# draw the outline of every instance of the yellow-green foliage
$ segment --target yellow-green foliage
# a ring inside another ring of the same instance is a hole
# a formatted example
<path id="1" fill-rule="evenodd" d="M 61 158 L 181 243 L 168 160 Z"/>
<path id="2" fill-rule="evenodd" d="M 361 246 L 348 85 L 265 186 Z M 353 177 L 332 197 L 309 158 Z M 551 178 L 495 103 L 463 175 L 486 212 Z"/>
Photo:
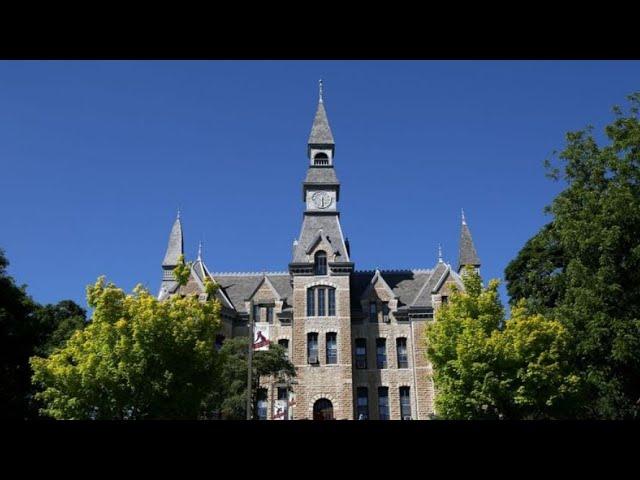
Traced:
<path id="1" fill-rule="evenodd" d="M 161 302 L 141 286 L 136 286 L 131 295 L 100 277 L 96 283 L 87 287 L 87 298 L 90 307 L 94 309 L 92 320 L 85 329 L 75 332 L 64 347 L 55 351 L 47 358 L 33 357 L 30 362 L 34 371 L 33 382 L 42 389 L 36 396 L 45 403 L 43 413 L 57 419 L 200 418 L 208 413 L 217 387 L 218 370 L 215 337 L 220 324 L 220 307 L 217 301 L 199 302 L 196 296 L 175 296 Z"/>
<path id="2" fill-rule="evenodd" d="M 178 262 L 176 266 L 173 271 L 174 276 L 179 285 L 182 286 L 186 285 L 188 281 L 190 275 L 191 265 L 190 263 L 185 263 L 184 255 L 180 255 Z"/>
<path id="3" fill-rule="evenodd" d="M 468 269 L 464 274 L 465 292 L 454 291 L 449 302 L 438 310 L 435 321 L 426 330 L 427 354 L 433 365 L 436 391 L 436 412 L 439 417 L 459 419 L 492 418 L 557 418 L 570 415 L 571 405 L 579 385 L 579 378 L 571 371 L 567 357 L 569 338 L 566 330 L 559 322 L 545 318 L 541 315 L 528 315 L 524 307 L 524 302 L 513 308 L 511 318 L 506 320 L 498 293 L 499 282 L 493 279 L 485 289 L 478 274 Z"/>

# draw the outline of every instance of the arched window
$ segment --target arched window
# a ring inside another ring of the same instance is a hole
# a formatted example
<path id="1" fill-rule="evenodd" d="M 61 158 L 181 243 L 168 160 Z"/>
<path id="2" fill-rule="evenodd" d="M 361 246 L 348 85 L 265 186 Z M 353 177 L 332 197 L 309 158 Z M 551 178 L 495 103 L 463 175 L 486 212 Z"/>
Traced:
<path id="1" fill-rule="evenodd" d="M 313 420 L 333 420 L 333 406 L 330 400 L 323 398 L 316 401 L 313 407 Z"/>
<path id="2" fill-rule="evenodd" d="M 329 165 L 329 159 L 326 153 L 320 152 L 321 153 L 317 153 L 314 157 L 314 165 L 317 166 L 325 166 Z"/>
<path id="3" fill-rule="evenodd" d="M 318 251 L 315 255 L 314 267 L 315 275 L 327 275 L 327 257 L 326 252 L 322 251 Z"/>

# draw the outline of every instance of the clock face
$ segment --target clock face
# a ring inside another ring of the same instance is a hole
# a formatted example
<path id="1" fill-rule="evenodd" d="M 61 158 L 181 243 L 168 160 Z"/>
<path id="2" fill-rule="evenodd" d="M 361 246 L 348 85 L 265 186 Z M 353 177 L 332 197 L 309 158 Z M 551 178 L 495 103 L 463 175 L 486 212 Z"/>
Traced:
<path id="1" fill-rule="evenodd" d="M 322 209 L 328 208 L 331 204 L 333 200 L 331 195 L 326 192 L 316 192 L 312 194 L 311 199 L 313 203 L 317 208 Z"/>

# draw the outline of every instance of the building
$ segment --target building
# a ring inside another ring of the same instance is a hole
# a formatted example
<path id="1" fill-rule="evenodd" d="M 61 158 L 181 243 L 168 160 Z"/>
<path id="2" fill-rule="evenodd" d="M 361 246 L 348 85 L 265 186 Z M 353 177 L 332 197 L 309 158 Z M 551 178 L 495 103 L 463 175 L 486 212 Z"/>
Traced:
<path id="1" fill-rule="evenodd" d="M 308 142 L 307 154 L 309 165 L 302 187 L 302 197 L 305 207 L 300 234 L 294 244 L 288 271 L 257 273 L 217 273 L 208 271 L 200 252 L 191 267 L 191 277 L 185 286 L 179 288 L 171 272 L 184 252 L 181 220 L 178 216 L 171 231 L 167 251 L 162 265 L 163 277 L 159 295 L 160 300 L 174 294 L 199 294 L 205 297 L 204 280 L 209 277 L 220 286 L 217 294 L 222 306 L 223 329 L 220 339 L 249 335 L 249 320 L 252 315 L 257 329 L 266 333 L 270 340 L 285 346 L 298 372 L 294 385 L 280 385 L 269 379 L 261 379 L 262 388 L 258 395 L 259 417 L 270 419 L 429 419 L 434 412 L 434 391 L 431 368 L 426 359 L 423 336 L 426 323 L 432 321 L 435 309 L 446 300 L 452 284 L 463 287 L 459 272 L 467 264 L 479 269 L 480 263 L 463 213 L 459 257 L 457 269 L 439 259 L 432 269 L 376 271 L 356 270 L 348 241 L 344 237 L 339 213 L 340 185 L 334 166 L 335 146 L 320 88 L 320 97 Z"/>

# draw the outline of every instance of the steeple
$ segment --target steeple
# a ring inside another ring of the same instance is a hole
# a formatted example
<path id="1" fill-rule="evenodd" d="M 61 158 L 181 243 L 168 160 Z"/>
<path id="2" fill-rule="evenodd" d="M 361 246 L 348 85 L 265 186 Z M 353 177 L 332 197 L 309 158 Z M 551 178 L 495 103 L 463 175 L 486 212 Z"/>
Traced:
<path id="1" fill-rule="evenodd" d="M 324 94 L 322 81 L 320 81 L 318 104 L 308 142 L 309 167 L 302 188 L 302 199 L 306 204 L 301 231 L 293 245 L 293 258 L 290 264 L 290 272 L 297 274 L 313 274 L 313 256 L 319 248 L 326 254 L 327 264 L 333 274 L 346 274 L 354 268 L 350 260 L 350 252 L 344 239 L 340 223 L 338 205 L 340 198 L 340 183 L 334 170 L 333 159 L 335 144 L 324 106 Z"/>
<path id="2" fill-rule="evenodd" d="M 469 227 L 468 226 L 464 215 L 464 211 L 462 209 L 462 218 L 461 233 L 459 249 L 459 259 L 458 274 L 462 271 L 465 266 L 471 266 L 478 270 L 481 264 L 474 245 Z"/>
<path id="3" fill-rule="evenodd" d="M 178 211 L 177 217 L 172 227 L 166 252 L 162 265 L 164 267 L 174 267 L 177 265 L 179 257 L 184 254 L 183 236 L 180 218 L 180 212 Z"/>
<path id="4" fill-rule="evenodd" d="M 331 165 L 335 149 L 335 144 L 324 105 L 323 96 L 323 83 L 320 79 L 319 88 L 319 99 L 317 108 L 308 142 L 307 154 L 310 160 L 312 165 Z M 319 160 L 328 160 L 328 162 L 313 162 L 316 158 Z"/>

